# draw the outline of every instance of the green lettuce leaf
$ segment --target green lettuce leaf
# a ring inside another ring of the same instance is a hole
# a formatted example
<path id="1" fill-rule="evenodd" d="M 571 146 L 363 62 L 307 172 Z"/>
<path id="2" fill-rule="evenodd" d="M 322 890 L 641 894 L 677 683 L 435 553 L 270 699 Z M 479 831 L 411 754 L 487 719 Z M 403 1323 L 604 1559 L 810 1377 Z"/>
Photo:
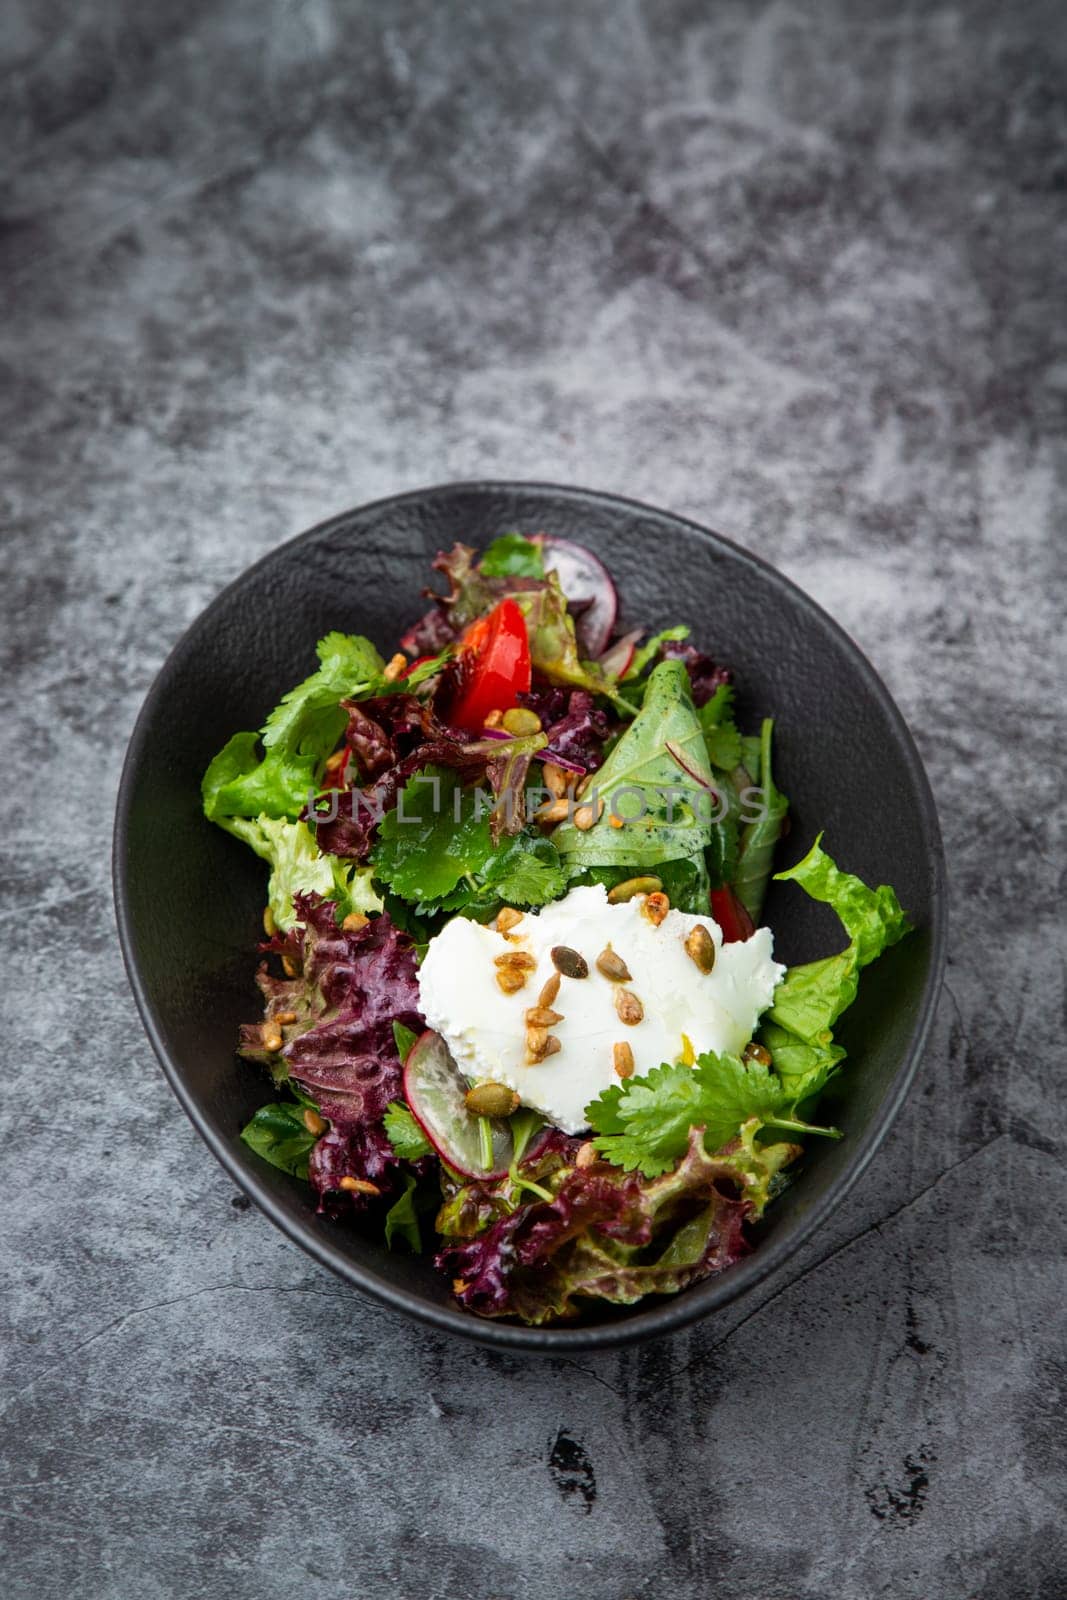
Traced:
<path id="1" fill-rule="evenodd" d="M 837 1136 L 833 1130 L 805 1125 L 786 1114 L 791 1100 L 777 1075 L 759 1062 L 744 1063 L 735 1057 L 707 1052 L 692 1066 L 668 1063 L 606 1090 L 586 1107 L 585 1115 L 595 1134 L 593 1145 L 609 1162 L 651 1178 L 669 1170 L 686 1152 L 691 1128 L 703 1127 L 705 1146 L 716 1149 L 730 1142 L 749 1119 L 756 1118 L 761 1125 Z"/>
<path id="2" fill-rule="evenodd" d="M 711 840 L 710 796 L 699 785 L 714 788 L 702 731 L 691 697 L 685 665 L 676 659 L 660 663 L 651 674 L 641 710 L 608 755 L 595 777 L 595 792 L 605 801 L 600 821 L 583 833 L 570 820 L 559 823 L 551 837 L 574 876 L 592 866 L 624 865 L 635 870 L 654 867 L 660 863 L 699 856 Z M 619 828 L 611 824 L 612 806 L 617 799 L 618 815 L 635 818 Z M 635 816 L 643 803 L 645 815 Z"/>
<path id="3" fill-rule="evenodd" d="M 831 906 L 843 924 L 855 950 L 859 967 L 863 968 L 910 930 L 894 890 L 888 884 L 871 889 L 860 878 L 841 871 L 826 852 L 821 849 L 821 832 L 804 859 L 793 867 L 776 875 L 777 881 L 795 881 L 813 898 Z"/>
<path id="4" fill-rule="evenodd" d="M 383 901 L 374 889 L 371 868 L 320 853 L 308 824 L 263 815 L 254 819 L 238 818 L 220 819 L 221 825 L 245 842 L 271 866 L 268 890 L 268 902 L 278 928 L 286 933 L 297 921 L 293 903 L 294 893 L 317 894 L 337 904 L 339 919 L 354 911 L 368 914 L 382 910 Z"/>
<path id="5" fill-rule="evenodd" d="M 779 881 L 795 881 L 816 899 L 833 906 L 850 937 L 850 943 L 838 954 L 789 968 L 758 1033 L 761 1041 L 771 1052 L 775 1066 L 795 1105 L 822 1091 L 846 1053 L 833 1042 L 832 1027 L 856 997 L 861 969 L 911 930 L 893 889 L 885 885 L 872 889 L 859 878 L 841 871 L 821 847 L 820 833 L 804 860 L 776 876 Z"/>
<path id="6" fill-rule="evenodd" d="M 267 720 L 261 735 L 264 756 L 258 756 L 259 736 L 248 732 L 236 733 L 209 765 L 202 784 L 203 807 L 210 820 L 221 822 L 230 817 L 298 817 L 306 802 L 308 790 L 316 787 L 324 763 L 345 730 L 346 716 L 339 703 L 342 699 L 369 692 L 380 681 L 384 662 L 373 644 L 364 637 L 331 632 L 316 645 L 320 668 L 286 695 Z"/>

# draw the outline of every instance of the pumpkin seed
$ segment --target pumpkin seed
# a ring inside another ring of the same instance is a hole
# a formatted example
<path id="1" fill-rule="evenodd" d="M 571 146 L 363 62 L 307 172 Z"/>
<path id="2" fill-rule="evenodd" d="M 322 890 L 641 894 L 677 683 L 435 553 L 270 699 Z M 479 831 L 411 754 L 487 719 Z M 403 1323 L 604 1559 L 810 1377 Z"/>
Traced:
<path id="1" fill-rule="evenodd" d="M 742 1058 L 744 1062 L 756 1063 L 764 1067 L 769 1067 L 772 1062 L 772 1055 L 766 1048 L 752 1040 L 745 1048 Z"/>
<path id="2" fill-rule="evenodd" d="M 491 1081 L 474 1085 L 465 1095 L 465 1107 L 471 1116 L 507 1117 L 518 1107 L 519 1097 L 516 1092 L 506 1085 Z"/>
<path id="3" fill-rule="evenodd" d="M 601 974 L 612 981 L 618 982 L 629 981 L 632 976 L 624 960 L 608 945 L 596 959 L 596 967 Z"/>
<path id="4" fill-rule="evenodd" d="M 609 891 L 607 896 L 609 904 L 625 903 L 638 894 L 646 895 L 658 892 L 662 889 L 662 881 L 654 876 L 640 876 L 625 880 L 616 885 Z"/>
<path id="5" fill-rule="evenodd" d="M 635 1026 L 643 1020 L 644 1014 L 643 1005 L 639 999 L 632 991 L 619 988 L 615 993 L 615 1007 L 620 1020 L 627 1026 Z"/>
<path id="6" fill-rule="evenodd" d="M 613 1047 L 613 1065 L 616 1075 L 621 1079 L 627 1079 L 634 1075 L 635 1063 L 631 1046 L 625 1042 L 616 1042 Z"/>
<path id="7" fill-rule="evenodd" d="M 502 720 L 502 727 L 509 733 L 518 737 L 539 733 L 542 728 L 541 720 L 533 710 L 525 707 L 515 707 L 504 712 Z"/>
<path id="8" fill-rule="evenodd" d="M 651 893 L 647 896 L 642 907 L 643 913 L 654 926 L 662 924 L 670 909 L 670 902 L 667 895 L 659 891 Z"/>
<path id="9" fill-rule="evenodd" d="M 708 929 L 702 924 L 697 924 L 686 937 L 685 948 L 688 955 L 701 972 L 705 974 L 711 973 L 715 965 L 716 953 L 713 939 Z"/>
<path id="10" fill-rule="evenodd" d="M 585 979 L 588 975 L 589 970 L 587 961 L 580 953 L 568 947 L 560 945 L 552 948 L 550 953 L 553 964 L 559 973 L 573 979 Z"/>

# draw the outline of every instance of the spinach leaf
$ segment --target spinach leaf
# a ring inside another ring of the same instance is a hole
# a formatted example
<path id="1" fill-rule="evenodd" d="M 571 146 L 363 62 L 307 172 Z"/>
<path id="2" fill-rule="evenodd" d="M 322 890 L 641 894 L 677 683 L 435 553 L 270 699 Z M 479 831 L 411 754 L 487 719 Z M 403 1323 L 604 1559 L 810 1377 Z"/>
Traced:
<path id="1" fill-rule="evenodd" d="M 241 1139 L 263 1159 L 293 1176 L 308 1180 L 308 1159 L 318 1137 L 309 1132 L 303 1123 L 303 1112 L 300 1105 L 287 1102 L 278 1102 L 261 1107 L 241 1132 Z"/>
<path id="2" fill-rule="evenodd" d="M 700 855 L 711 838 L 712 777 L 701 727 L 691 698 L 685 665 L 676 659 L 660 663 L 651 674 L 640 713 L 618 741 L 595 776 L 593 791 L 605 801 L 602 816 L 594 826 L 583 832 L 570 820 L 559 823 L 551 839 L 574 875 L 590 866 L 623 865 L 635 870 Z M 616 815 L 626 819 L 622 827 L 612 824 L 613 806 Z"/>

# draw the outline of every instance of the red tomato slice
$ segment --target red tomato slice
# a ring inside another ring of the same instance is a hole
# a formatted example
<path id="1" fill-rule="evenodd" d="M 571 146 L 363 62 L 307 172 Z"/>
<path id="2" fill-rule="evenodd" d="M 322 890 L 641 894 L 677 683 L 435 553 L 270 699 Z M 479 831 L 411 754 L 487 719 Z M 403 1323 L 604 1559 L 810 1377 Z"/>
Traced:
<path id="1" fill-rule="evenodd" d="M 518 704 L 518 695 L 529 691 L 531 683 L 531 660 L 525 620 L 516 600 L 507 597 L 484 617 L 471 625 L 461 640 L 457 661 L 459 680 L 458 692 L 448 712 L 448 722 L 468 731 L 479 732 L 491 711 L 508 711 Z"/>
<path id="2" fill-rule="evenodd" d="M 710 911 L 722 931 L 724 943 L 745 941 L 755 932 L 755 926 L 747 910 L 731 886 L 727 886 L 710 891 Z"/>

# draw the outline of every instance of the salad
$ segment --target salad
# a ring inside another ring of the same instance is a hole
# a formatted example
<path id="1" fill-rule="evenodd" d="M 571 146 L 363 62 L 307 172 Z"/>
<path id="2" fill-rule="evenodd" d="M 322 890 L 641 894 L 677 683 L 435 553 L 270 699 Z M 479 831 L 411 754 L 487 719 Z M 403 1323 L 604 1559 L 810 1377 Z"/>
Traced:
<path id="1" fill-rule="evenodd" d="M 817 837 L 800 863 L 776 876 L 833 908 L 843 926 L 843 949 L 785 969 L 760 914 L 789 807 L 774 778 L 771 719 L 748 731 L 735 722 L 732 675 L 693 644 L 686 627 L 622 630 L 613 582 L 590 551 L 560 538 L 506 533 L 481 554 L 460 543 L 433 563 L 448 585 L 386 661 L 368 638 L 332 632 L 317 644 L 318 668 L 283 698 L 260 731 L 235 733 L 203 778 L 205 815 L 252 848 L 269 866 L 259 983 L 264 1017 L 241 1028 L 238 1053 L 270 1075 L 276 1093 L 241 1133 L 257 1156 L 309 1184 L 321 1212 L 359 1217 L 393 1249 L 432 1253 L 458 1304 L 476 1314 L 546 1324 L 676 1291 L 730 1266 L 752 1248 L 751 1227 L 798 1172 L 804 1140 L 842 1136 L 819 1117 L 818 1096 L 843 1062 L 833 1025 L 855 997 L 861 969 L 909 930 L 895 893 L 840 871 Z"/>

